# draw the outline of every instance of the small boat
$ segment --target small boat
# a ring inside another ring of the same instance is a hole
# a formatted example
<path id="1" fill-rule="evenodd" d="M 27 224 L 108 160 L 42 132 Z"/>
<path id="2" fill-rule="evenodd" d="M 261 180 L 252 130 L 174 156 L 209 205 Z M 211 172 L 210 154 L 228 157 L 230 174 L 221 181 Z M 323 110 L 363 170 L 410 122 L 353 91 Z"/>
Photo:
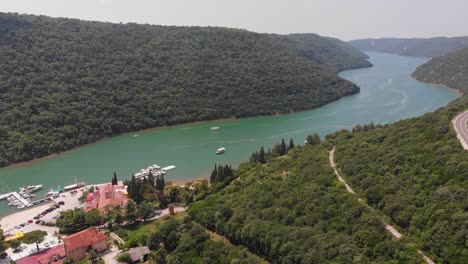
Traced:
<path id="1" fill-rule="evenodd" d="M 19 209 L 21 209 L 25 207 L 23 204 L 21 204 L 16 207 Z"/>
<path id="2" fill-rule="evenodd" d="M 219 154 L 217 155 L 222 154 L 225 152 L 225 148 L 223 147 L 221 148 L 220 148 L 216 150 L 216 154 Z"/>
<path id="3" fill-rule="evenodd" d="M 215 131 L 220 130 L 220 127 L 212 127 L 211 126 L 210 131 Z"/>
<path id="4" fill-rule="evenodd" d="M 80 188 L 86 186 L 86 183 L 84 182 L 77 182 L 77 183 L 70 185 L 64 187 L 64 191 L 68 191 Z"/>
<path id="5" fill-rule="evenodd" d="M 42 185 L 32 185 L 28 186 L 20 188 L 20 192 L 26 192 L 30 193 L 35 192 L 39 190 L 44 186 Z"/>

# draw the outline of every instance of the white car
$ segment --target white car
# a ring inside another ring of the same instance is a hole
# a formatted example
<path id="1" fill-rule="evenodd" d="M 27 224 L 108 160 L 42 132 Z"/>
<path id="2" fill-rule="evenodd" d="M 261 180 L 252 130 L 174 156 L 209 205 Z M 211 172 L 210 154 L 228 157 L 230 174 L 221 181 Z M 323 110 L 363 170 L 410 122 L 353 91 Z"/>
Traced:
<path id="1" fill-rule="evenodd" d="M 45 242 L 44 245 L 46 247 L 50 247 L 49 243 L 47 242 Z"/>

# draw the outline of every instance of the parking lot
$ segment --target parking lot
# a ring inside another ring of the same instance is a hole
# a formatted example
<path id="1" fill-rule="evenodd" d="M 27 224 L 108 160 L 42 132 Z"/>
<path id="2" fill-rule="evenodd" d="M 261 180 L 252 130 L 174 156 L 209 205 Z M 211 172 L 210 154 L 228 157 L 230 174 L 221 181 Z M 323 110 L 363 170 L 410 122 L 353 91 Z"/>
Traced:
<path id="1" fill-rule="evenodd" d="M 80 206 L 78 199 L 81 195 L 83 191 L 79 190 L 75 193 L 63 193 L 51 202 L 46 203 L 23 210 L 5 217 L 0 220 L 0 224 L 4 231 L 5 236 L 15 235 L 19 232 L 27 233 L 36 230 L 46 231 L 47 235 L 39 245 L 39 250 L 41 251 L 47 248 L 55 246 L 59 243 L 58 234 L 60 228 L 53 226 L 49 226 L 38 224 L 43 221 L 47 223 L 50 222 L 55 222 L 61 211 L 73 209 Z M 27 244 L 21 244 L 22 249 L 12 253 L 12 249 L 8 249 L 7 253 L 13 261 L 14 260 L 30 255 L 37 252 L 37 248 L 35 244 L 25 245 Z M 58 207 L 55 204 L 64 204 Z M 55 209 L 49 209 L 53 207 Z"/>

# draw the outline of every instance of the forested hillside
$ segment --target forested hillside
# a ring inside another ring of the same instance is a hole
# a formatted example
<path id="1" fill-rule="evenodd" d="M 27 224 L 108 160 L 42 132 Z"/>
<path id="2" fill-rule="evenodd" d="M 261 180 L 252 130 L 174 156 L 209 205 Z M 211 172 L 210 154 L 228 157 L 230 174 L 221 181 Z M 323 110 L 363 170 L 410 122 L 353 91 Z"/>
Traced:
<path id="1" fill-rule="evenodd" d="M 369 61 L 365 60 L 369 58 L 366 54 L 346 43 L 340 40 L 333 38 L 324 37 L 314 34 L 291 34 L 282 37 L 283 43 L 295 50 L 297 54 L 307 59 L 329 67 L 338 71 L 355 68 L 368 67 L 372 66 Z"/>
<path id="2" fill-rule="evenodd" d="M 407 56 L 426 57 L 428 58 L 441 56 L 468 46 L 468 37 L 454 37 L 450 38 L 444 37 L 438 37 L 434 38 L 391 38 L 369 39 L 363 39 L 353 40 L 348 43 L 362 51 L 375 51 L 389 53 L 393 53 Z"/>
<path id="3" fill-rule="evenodd" d="M 432 59 L 428 62 L 418 67 L 413 74 L 414 78 L 424 82 L 432 83 L 446 86 L 458 89 L 466 95 L 468 92 L 468 48 L 465 48 L 446 55 Z"/>
<path id="4" fill-rule="evenodd" d="M 380 218 L 360 203 L 350 194 L 346 192 L 343 185 L 337 181 L 328 162 L 328 146 L 323 144 L 292 148 L 286 156 L 272 158 L 268 153 L 266 163 L 252 161 L 241 165 L 235 173 L 238 178 L 227 187 L 219 192 L 207 196 L 205 200 L 192 204 L 189 210 L 190 216 L 203 226 L 228 238 L 233 242 L 246 246 L 253 252 L 274 263 L 422 263 L 415 250 L 399 241 L 395 241 L 387 234 Z"/>
<path id="5" fill-rule="evenodd" d="M 378 209 L 403 231 L 417 240 L 423 250 L 431 255 L 436 263 L 466 263 L 468 256 L 468 154 L 462 147 L 453 130 L 451 121 L 458 112 L 468 109 L 468 99 L 465 95 L 447 106 L 435 112 L 381 127 L 367 126 L 354 128 L 354 133 L 342 133 L 333 141 L 336 146 L 335 159 L 344 176 L 355 191 L 373 207 Z"/>
<path id="6" fill-rule="evenodd" d="M 243 30 L 207 27 L 175 27 L 129 24 L 116 24 L 47 17 L 0 13 L 0 154 L 0 166 L 58 152 L 101 139 L 106 136 L 153 127 L 203 120 L 260 115 L 268 115 L 315 108 L 346 95 L 357 93 L 360 88 L 336 76 L 336 71 L 344 69 L 370 65 L 364 60 L 365 55 L 336 40 L 316 36 L 297 39 L 297 36 L 286 36 L 254 33 Z"/>

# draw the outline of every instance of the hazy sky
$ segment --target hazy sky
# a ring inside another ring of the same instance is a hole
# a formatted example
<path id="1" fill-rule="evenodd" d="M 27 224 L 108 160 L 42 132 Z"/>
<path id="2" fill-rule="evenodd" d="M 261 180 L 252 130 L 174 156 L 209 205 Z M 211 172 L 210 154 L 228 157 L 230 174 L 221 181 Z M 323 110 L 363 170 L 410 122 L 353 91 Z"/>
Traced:
<path id="1" fill-rule="evenodd" d="M 184 1 L 180 0 L 0 0 L 0 11 L 47 15 L 55 17 L 69 17 L 90 20 L 117 22 L 133 22 L 166 25 L 181 25 L 220 26 L 241 28 L 257 32 L 280 33 L 306 33 L 311 32 L 340 38 L 346 40 L 371 37 L 423 37 L 468 35 L 468 0 L 290 0 L 286 1 L 270 0 L 188 0 Z"/>

